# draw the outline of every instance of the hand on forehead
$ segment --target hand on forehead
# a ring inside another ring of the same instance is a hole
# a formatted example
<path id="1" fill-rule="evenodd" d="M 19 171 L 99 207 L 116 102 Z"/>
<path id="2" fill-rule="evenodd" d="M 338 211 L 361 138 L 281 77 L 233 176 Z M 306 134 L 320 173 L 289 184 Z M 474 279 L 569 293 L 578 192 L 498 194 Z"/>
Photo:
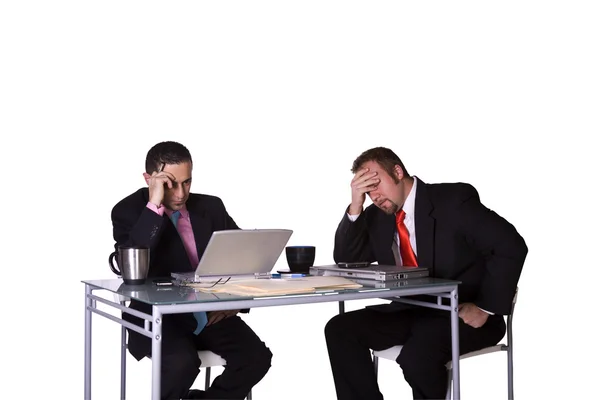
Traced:
<path id="1" fill-rule="evenodd" d="M 162 171 L 163 173 L 167 174 L 170 178 L 176 182 L 184 182 L 190 180 L 192 175 L 191 174 L 192 169 L 190 163 L 181 163 L 179 164 L 164 164 Z"/>

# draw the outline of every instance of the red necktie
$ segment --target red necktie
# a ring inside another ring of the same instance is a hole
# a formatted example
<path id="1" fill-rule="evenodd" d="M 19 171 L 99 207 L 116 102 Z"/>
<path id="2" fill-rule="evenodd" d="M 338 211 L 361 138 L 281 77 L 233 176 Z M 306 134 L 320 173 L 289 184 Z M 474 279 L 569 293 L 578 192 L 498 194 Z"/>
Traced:
<path id="1" fill-rule="evenodd" d="M 408 230 L 404 223 L 405 212 L 406 211 L 402 210 L 396 214 L 396 224 L 398 232 L 399 238 L 399 248 L 403 266 L 408 267 L 414 267 L 418 266 L 417 262 L 416 257 L 411 247 Z"/>

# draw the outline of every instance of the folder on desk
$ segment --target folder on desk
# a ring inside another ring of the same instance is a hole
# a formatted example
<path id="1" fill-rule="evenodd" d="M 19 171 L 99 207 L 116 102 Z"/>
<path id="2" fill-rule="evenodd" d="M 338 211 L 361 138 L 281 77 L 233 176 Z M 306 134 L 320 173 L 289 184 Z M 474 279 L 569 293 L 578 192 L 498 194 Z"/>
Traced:
<path id="1" fill-rule="evenodd" d="M 200 291 L 211 293 L 226 293 L 247 296 L 280 295 L 306 293 L 313 293 L 318 291 L 360 288 L 362 285 L 342 277 L 308 276 L 303 278 L 283 279 L 254 279 L 234 281 L 209 287 L 197 286 Z M 193 283 L 188 286 L 197 287 Z"/>

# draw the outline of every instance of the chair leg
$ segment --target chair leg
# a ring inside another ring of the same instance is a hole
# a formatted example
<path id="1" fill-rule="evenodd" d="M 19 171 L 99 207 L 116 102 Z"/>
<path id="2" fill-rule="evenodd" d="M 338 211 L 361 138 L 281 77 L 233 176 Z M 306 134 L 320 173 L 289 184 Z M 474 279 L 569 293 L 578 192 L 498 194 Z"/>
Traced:
<path id="1" fill-rule="evenodd" d="M 211 369 L 212 368 L 209 367 L 205 368 L 205 390 L 207 390 L 210 386 L 210 382 L 211 384 L 210 377 Z"/>
<path id="2" fill-rule="evenodd" d="M 507 355 L 508 361 L 507 359 L 508 371 L 508 398 L 509 400 L 513 400 L 514 398 L 513 381 L 513 359 L 512 346 L 510 346 L 507 350 Z"/>
<path id="3" fill-rule="evenodd" d="M 451 400 L 452 396 L 452 369 L 448 369 L 447 372 L 448 372 L 447 377 L 447 389 L 445 399 L 447 400 Z"/>
<path id="4" fill-rule="evenodd" d="M 373 364 L 375 375 L 376 379 L 377 378 L 378 372 L 378 359 L 380 359 L 376 356 L 373 356 Z"/>
<path id="5" fill-rule="evenodd" d="M 250 391 L 247 396 L 246 399 L 248 400 L 252 400 L 252 391 Z"/>

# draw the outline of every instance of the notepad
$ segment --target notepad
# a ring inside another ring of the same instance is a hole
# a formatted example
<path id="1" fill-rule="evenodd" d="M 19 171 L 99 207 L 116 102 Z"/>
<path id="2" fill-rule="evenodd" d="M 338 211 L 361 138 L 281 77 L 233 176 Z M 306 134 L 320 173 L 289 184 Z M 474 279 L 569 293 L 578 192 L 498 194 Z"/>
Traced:
<path id="1" fill-rule="evenodd" d="M 308 276 L 304 278 L 284 279 L 258 279 L 242 280 L 220 284 L 214 286 L 209 288 L 205 287 L 197 287 L 201 291 L 211 293 L 225 293 L 237 295 L 251 296 L 274 295 L 280 295 L 306 293 L 312 293 L 317 291 L 326 290 L 352 289 L 362 287 L 362 285 L 342 277 Z M 195 284 L 188 284 L 192 287 L 196 287 Z"/>

